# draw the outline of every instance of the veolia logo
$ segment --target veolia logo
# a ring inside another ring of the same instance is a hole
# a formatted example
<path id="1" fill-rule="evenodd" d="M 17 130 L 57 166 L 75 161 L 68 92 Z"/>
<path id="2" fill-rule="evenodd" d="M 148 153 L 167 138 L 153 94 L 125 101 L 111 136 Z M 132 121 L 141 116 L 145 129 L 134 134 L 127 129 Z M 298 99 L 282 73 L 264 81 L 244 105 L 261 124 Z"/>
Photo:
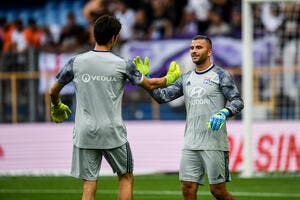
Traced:
<path id="1" fill-rule="evenodd" d="M 93 75 L 87 74 L 83 74 L 82 76 L 82 80 L 84 83 L 88 83 L 90 81 L 99 81 L 108 82 L 117 81 L 116 77 L 108 76 Z"/>
<path id="2" fill-rule="evenodd" d="M 82 81 L 86 83 L 90 81 L 91 78 L 89 74 L 83 74 L 82 77 Z"/>

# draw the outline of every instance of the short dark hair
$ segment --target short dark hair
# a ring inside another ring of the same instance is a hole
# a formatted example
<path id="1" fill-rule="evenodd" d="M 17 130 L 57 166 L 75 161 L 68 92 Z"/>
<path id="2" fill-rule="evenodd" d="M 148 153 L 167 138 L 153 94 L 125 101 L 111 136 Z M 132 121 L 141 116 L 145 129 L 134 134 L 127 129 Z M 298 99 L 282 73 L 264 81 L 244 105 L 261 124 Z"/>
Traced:
<path id="1" fill-rule="evenodd" d="M 192 40 L 197 40 L 199 39 L 206 40 L 209 44 L 212 49 L 212 42 L 210 38 L 204 35 L 197 35 L 193 37 Z"/>
<path id="2" fill-rule="evenodd" d="M 113 36 L 117 36 L 119 33 L 121 29 L 121 24 L 119 20 L 113 16 L 107 15 L 102 15 L 95 21 L 94 26 L 94 37 L 98 45 L 103 45 L 107 44 L 110 41 Z"/>

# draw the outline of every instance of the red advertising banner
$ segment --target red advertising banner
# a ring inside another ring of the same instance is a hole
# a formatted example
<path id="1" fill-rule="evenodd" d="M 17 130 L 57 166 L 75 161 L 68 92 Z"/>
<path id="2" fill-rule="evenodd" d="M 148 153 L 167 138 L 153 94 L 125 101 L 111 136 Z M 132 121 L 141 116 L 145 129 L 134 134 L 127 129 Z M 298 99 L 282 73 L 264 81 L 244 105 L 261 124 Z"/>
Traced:
<path id="1" fill-rule="evenodd" d="M 257 171 L 300 171 L 300 123 L 296 121 L 275 121 L 271 122 L 257 123 L 253 124 L 252 137 L 252 147 L 253 169 Z M 231 166 L 231 171 L 241 171 L 243 168 L 243 136 L 241 133 L 242 128 L 240 124 L 232 123 L 228 124 L 229 135 Z"/>
<path id="2" fill-rule="evenodd" d="M 71 162 L 72 150 L 72 137 L 73 123 L 49 124 L 42 123 L 38 124 L 30 124 L 0 125 L 0 174 L 69 174 Z M 136 174 L 163 172 L 177 172 L 179 168 L 180 155 L 183 142 L 184 130 L 184 121 L 127 121 L 128 139 L 130 143 L 134 159 L 134 170 Z M 252 147 L 253 169 L 256 171 L 300 171 L 300 123 L 296 121 L 274 121 L 272 122 L 254 123 L 252 132 Z M 243 149 L 243 142 L 242 123 L 239 121 L 228 121 L 227 125 L 230 148 L 230 171 L 242 171 L 244 158 Z M 104 161 L 101 168 L 101 174 L 113 174 L 107 163 Z"/>

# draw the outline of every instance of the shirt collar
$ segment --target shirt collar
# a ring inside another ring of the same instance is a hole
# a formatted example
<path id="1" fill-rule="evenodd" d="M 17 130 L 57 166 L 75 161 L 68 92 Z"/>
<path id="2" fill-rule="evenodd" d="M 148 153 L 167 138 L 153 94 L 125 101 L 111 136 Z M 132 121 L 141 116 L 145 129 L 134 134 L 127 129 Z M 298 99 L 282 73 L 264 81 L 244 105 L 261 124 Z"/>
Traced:
<path id="1" fill-rule="evenodd" d="M 200 71 L 196 71 L 196 69 L 194 70 L 196 74 L 202 74 L 207 72 L 213 68 L 214 66 L 214 64 L 211 64 L 207 69 Z"/>

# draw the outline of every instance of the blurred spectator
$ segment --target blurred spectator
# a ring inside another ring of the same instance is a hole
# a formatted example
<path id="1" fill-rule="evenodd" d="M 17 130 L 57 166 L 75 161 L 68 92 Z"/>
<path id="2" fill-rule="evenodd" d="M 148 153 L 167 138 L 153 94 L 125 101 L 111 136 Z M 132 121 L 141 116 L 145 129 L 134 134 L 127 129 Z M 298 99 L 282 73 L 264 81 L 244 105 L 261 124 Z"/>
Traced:
<path id="1" fill-rule="evenodd" d="M 27 43 L 29 47 L 38 48 L 41 46 L 42 32 L 38 26 L 37 27 L 36 20 L 32 18 L 28 20 L 28 25 L 25 29 L 24 32 Z"/>
<path id="2" fill-rule="evenodd" d="M 123 43 L 133 38 L 133 28 L 135 21 L 135 14 L 134 10 L 128 7 L 128 4 L 129 0 L 116 0 L 116 8 L 115 15 L 120 21 L 122 25 L 121 31 L 120 32 L 120 39 L 121 43 Z"/>
<path id="3" fill-rule="evenodd" d="M 87 34 L 84 27 L 80 25 L 76 22 L 76 18 L 73 12 L 69 12 L 67 15 L 67 24 L 62 27 L 62 30 L 60 34 L 59 41 L 59 49 L 62 51 L 75 51 L 83 47 L 87 42 L 88 35 Z"/>
<path id="4" fill-rule="evenodd" d="M 0 67 L 1 71 L 11 71 L 13 66 L 15 65 L 15 58 L 11 56 L 12 38 L 12 34 L 15 29 L 15 28 L 14 24 L 9 23 L 5 18 L 3 18 L 1 24 L 0 34 L 3 42 L 2 47 L 1 63 L 0 61 L 1 66 Z"/>
<path id="5" fill-rule="evenodd" d="M 138 3 L 139 1 L 138 8 L 135 10 L 143 10 L 145 14 L 147 16 L 147 20 L 149 27 L 153 18 L 153 12 L 151 2 L 151 0 L 139 0 Z"/>
<path id="6" fill-rule="evenodd" d="M 284 8 L 283 9 L 284 17 L 280 27 L 280 33 L 279 37 L 283 39 L 283 43 L 285 43 L 291 40 L 299 39 L 300 35 L 300 3 L 296 3 L 294 4 L 286 4 Z"/>
<path id="7" fill-rule="evenodd" d="M 279 39 L 281 39 L 282 53 L 282 63 L 284 68 L 283 79 L 283 93 L 288 97 L 294 101 L 300 94 L 299 88 L 300 84 L 300 77 L 295 75 L 296 74 L 293 68 L 298 67 L 299 69 L 300 63 L 300 3 L 294 3 L 292 4 L 286 4 L 284 10 L 284 18 L 280 28 L 280 32 Z"/>
<path id="8" fill-rule="evenodd" d="M 235 7 L 237 8 L 233 8 L 231 12 L 231 16 L 230 25 L 229 23 L 231 31 L 230 32 L 230 36 L 236 38 L 241 38 L 242 34 L 242 20 L 241 11 L 239 7 Z"/>
<path id="9" fill-rule="evenodd" d="M 229 23 L 231 18 L 231 10 L 233 6 L 237 7 L 241 7 L 241 0 L 210 0 L 212 5 L 211 8 L 213 10 L 218 10 L 218 12 L 222 19 L 227 23 Z"/>
<path id="10" fill-rule="evenodd" d="M 135 13 L 135 25 L 134 23 L 133 28 L 132 39 L 135 40 L 145 40 L 149 39 L 148 24 L 148 19 L 144 10 L 142 9 L 138 9 Z"/>
<path id="11" fill-rule="evenodd" d="M 3 26 L 6 21 L 7 20 L 3 17 L 1 17 L 0 20 L 0 52 L 1 54 L 4 42 L 2 36 L 2 32 Z"/>
<path id="12" fill-rule="evenodd" d="M 184 8 L 184 6 L 179 10 L 177 10 L 177 3 L 175 2 L 181 2 L 183 1 L 167 0 L 162 0 L 164 6 L 166 11 L 166 17 L 172 22 L 172 26 L 175 27 L 177 27 L 179 25 L 179 21 L 182 16 L 182 8 Z"/>
<path id="13" fill-rule="evenodd" d="M 151 5 L 153 12 L 153 18 L 151 22 L 150 29 L 150 38 L 153 39 L 158 39 L 169 38 L 173 36 L 173 28 L 171 20 L 167 17 L 165 8 L 163 2 L 160 0 L 153 0 L 151 1 Z"/>
<path id="14" fill-rule="evenodd" d="M 3 44 L 2 51 L 6 53 L 9 52 L 12 44 L 12 37 L 11 39 L 12 34 L 15 29 L 15 28 L 14 24 L 9 23 L 6 19 L 3 19 L 2 24 L 3 22 L 1 30 L 1 37 L 3 41 Z"/>
<path id="15" fill-rule="evenodd" d="M 263 3 L 262 7 L 261 20 L 265 27 L 267 31 L 273 33 L 279 28 L 282 23 L 283 19 L 283 15 L 278 4 L 276 3 Z"/>
<path id="16" fill-rule="evenodd" d="M 2 52 L 3 44 L 4 43 L 2 37 L 0 33 L 0 54 Z"/>
<path id="17" fill-rule="evenodd" d="M 254 37 L 257 38 L 263 36 L 265 32 L 265 27 L 261 20 L 262 10 L 260 4 L 254 4 L 252 8 L 253 8 L 253 27 Z"/>
<path id="18" fill-rule="evenodd" d="M 93 33 L 93 28 L 95 20 L 99 18 L 101 15 L 106 14 L 111 14 L 109 8 L 109 4 L 110 4 L 109 0 L 89 0 L 85 5 L 82 10 L 82 13 L 84 17 L 87 21 L 89 25 L 88 25 L 89 41 L 90 44 L 93 45 L 95 44 Z"/>
<path id="19" fill-rule="evenodd" d="M 93 23 L 97 18 L 104 14 L 109 14 L 109 8 L 108 10 L 109 1 L 107 0 L 89 0 L 85 5 L 82 10 L 82 13 L 85 18 L 89 23 Z"/>
<path id="20" fill-rule="evenodd" d="M 207 34 L 211 36 L 222 35 L 228 35 L 230 32 L 230 27 L 228 23 L 224 21 L 223 17 L 222 19 L 221 11 L 218 9 L 211 9 L 209 13 L 209 18 L 210 24 L 207 30 Z"/>
<path id="21" fill-rule="evenodd" d="M 186 7 L 184 10 L 182 18 L 180 23 L 177 29 L 176 36 L 183 37 L 191 37 L 196 35 L 197 33 L 198 35 L 198 28 L 197 19 L 195 13 L 188 8 L 190 7 Z"/>
<path id="22" fill-rule="evenodd" d="M 10 66 L 12 71 L 22 71 L 27 70 L 26 67 L 26 51 L 28 46 L 24 33 L 24 29 L 22 20 L 18 19 L 16 19 L 14 23 L 15 27 L 15 29 L 12 34 L 12 39 L 11 52 L 9 57 L 12 59 L 11 62 L 11 66 Z"/>
<path id="23" fill-rule="evenodd" d="M 49 51 L 53 51 L 57 50 L 55 48 L 57 47 L 56 44 L 54 37 L 49 27 L 50 26 L 45 25 L 41 27 L 41 29 L 43 33 L 41 40 L 42 49 L 45 50 Z"/>
<path id="24" fill-rule="evenodd" d="M 209 25 L 208 17 L 209 11 L 210 10 L 212 5 L 210 1 L 211 0 L 188 0 L 188 5 L 187 3 L 188 8 L 187 9 L 191 12 L 195 13 L 197 19 L 198 25 L 198 32 L 202 34 L 203 33 L 205 33 Z"/>
<path id="25" fill-rule="evenodd" d="M 15 29 L 12 33 L 12 42 L 11 47 L 12 51 L 17 53 L 21 53 L 25 51 L 26 51 L 28 45 L 25 37 L 23 23 L 21 19 L 16 19 L 14 23 L 15 25 Z"/>

